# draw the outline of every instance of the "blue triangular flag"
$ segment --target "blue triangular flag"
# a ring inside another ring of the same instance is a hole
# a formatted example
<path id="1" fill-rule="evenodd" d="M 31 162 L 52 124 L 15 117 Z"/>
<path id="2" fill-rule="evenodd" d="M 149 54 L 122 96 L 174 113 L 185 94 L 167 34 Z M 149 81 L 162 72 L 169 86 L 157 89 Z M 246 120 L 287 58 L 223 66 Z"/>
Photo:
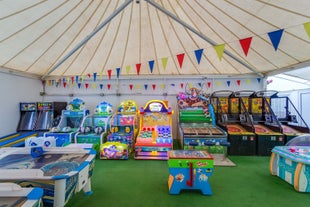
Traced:
<path id="1" fill-rule="evenodd" d="M 230 86 L 230 83 L 232 82 L 228 81 L 227 80 L 227 85 Z"/>
<path id="2" fill-rule="evenodd" d="M 120 68 L 116 68 L 117 79 L 118 77 L 119 79 L 120 72 Z"/>
<path id="3" fill-rule="evenodd" d="M 281 29 L 276 31 L 270 32 L 269 31 L 268 35 L 272 43 L 275 50 L 277 50 L 282 36 L 284 29 Z"/>
<path id="4" fill-rule="evenodd" d="M 96 77 L 97 73 L 95 73 L 97 72 L 93 73 L 94 81 L 96 81 Z"/>
<path id="5" fill-rule="evenodd" d="M 197 49 L 199 50 L 195 50 L 195 54 L 198 64 L 200 64 L 201 59 L 203 51 L 203 49 Z"/>
<path id="6" fill-rule="evenodd" d="M 152 60 L 148 62 L 149 64 L 150 72 L 153 73 L 154 61 L 155 60 Z"/>
<path id="7" fill-rule="evenodd" d="M 144 84 L 145 91 L 146 89 L 147 91 L 148 85 L 149 84 Z"/>
<path id="8" fill-rule="evenodd" d="M 103 86 L 103 84 L 101 84 L 99 85 L 101 90 L 102 90 Z"/>
<path id="9" fill-rule="evenodd" d="M 260 83 L 261 79 L 262 78 L 257 78 L 258 83 Z"/>

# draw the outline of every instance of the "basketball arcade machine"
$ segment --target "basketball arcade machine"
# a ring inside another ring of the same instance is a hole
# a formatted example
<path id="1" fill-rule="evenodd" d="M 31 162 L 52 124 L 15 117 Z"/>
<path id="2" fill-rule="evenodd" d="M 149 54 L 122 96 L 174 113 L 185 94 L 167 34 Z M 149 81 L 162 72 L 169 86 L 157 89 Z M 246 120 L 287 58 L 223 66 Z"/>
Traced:
<path id="1" fill-rule="evenodd" d="M 278 96 L 278 92 L 274 92 L 276 93 L 272 95 L 270 99 L 270 105 L 277 118 L 280 123 L 282 128 L 282 132 L 285 136 L 285 143 L 286 143 L 295 137 L 298 136 L 308 133 L 310 133 L 309 127 L 298 111 L 294 105 L 288 97 L 280 97 Z"/>
<path id="2" fill-rule="evenodd" d="M 100 159 L 128 159 L 131 152 L 133 152 L 135 139 L 137 135 L 139 127 L 138 114 L 137 106 L 134 100 L 128 100 L 120 103 L 117 109 L 117 111 L 112 117 L 110 121 L 110 130 L 105 143 L 100 146 Z"/>
<path id="3" fill-rule="evenodd" d="M 220 91 L 216 91 L 212 93 L 211 98 L 216 109 L 217 125 L 227 131 L 228 137 L 228 141 L 231 145 L 228 149 L 228 155 L 256 155 L 256 136 L 254 132 L 254 128 L 251 122 L 250 123 L 250 118 L 245 105 L 241 97 L 248 96 L 247 94 L 253 94 L 253 91 L 242 91 L 235 93 L 233 91 L 224 90 Z"/>
<path id="4" fill-rule="evenodd" d="M 257 91 L 250 96 L 248 100 L 249 102 L 249 106 L 248 111 L 255 130 L 255 133 L 257 137 L 257 155 L 267 156 L 271 156 L 271 151 L 275 146 L 279 146 L 284 145 L 284 135 L 281 133 L 282 131 L 281 125 L 271 108 L 270 103 L 270 97 L 276 92 L 272 91 Z"/>
<path id="5" fill-rule="evenodd" d="M 56 146 L 65 146 L 73 142 L 75 134 L 77 133 L 80 126 L 84 117 L 89 114 L 89 110 L 85 110 L 85 102 L 80 99 L 76 98 L 69 102 L 65 110 L 62 111 L 62 115 L 58 125 L 57 127 L 53 127 L 49 132 L 44 132 L 44 137 L 55 137 L 56 141 Z"/>
<path id="6" fill-rule="evenodd" d="M 173 149 L 172 124 L 172 118 L 173 110 L 168 106 L 166 102 L 159 100 L 149 100 L 145 106 L 140 108 L 140 128 L 139 133 L 136 139 L 135 146 L 135 153 L 134 158 L 138 159 L 167 160 L 168 156 L 167 152 Z"/>
<path id="7" fill-rule="evenodd" d="M 216 125 L 214 109 L 211 103 L 209 98 L 201 94 L 201 90 L 193 87 L 185 91 L 187 93 L 180 92 L 177 97 L 179 116 L 178 116 L 180 139 L 181 145 L 184 150 L 207 150 L 211 153 L 223 153 L 224 149 L 221 143 L 227 143 L 227 137 L 226 132 Z"/>
<path id="8" fill-rule="evenodd" d="M 24 141 L 28 138 L 37 135 L 35 131 L 35 126 L 38 118 L 37 107 L 37 103 L 35 102 L 22 102 L 24 103 L 20 103 L 20 117 L 17 128 L 16 133 L 13 133 L 0 138 L 0 147 L 17 147 L 24 146 Z"/>
<path id="9" fill-rule="evenodd" d="M 77 143 L 89 143 L 95 145 L 93 146 L 99 153 L 99 148 L 101 144 L 103 144 L 104 140 L 108 133 L 109 127 L 109 122 L 113 112 L 113 109 L 111 104 L 106 102 L 101 102 L 100 104 L 96 106 L 95 110 L 93 115 L 88 115 L 84 118 L 78 131 L 75 135 L 74 138 L 74 142 Z"/>

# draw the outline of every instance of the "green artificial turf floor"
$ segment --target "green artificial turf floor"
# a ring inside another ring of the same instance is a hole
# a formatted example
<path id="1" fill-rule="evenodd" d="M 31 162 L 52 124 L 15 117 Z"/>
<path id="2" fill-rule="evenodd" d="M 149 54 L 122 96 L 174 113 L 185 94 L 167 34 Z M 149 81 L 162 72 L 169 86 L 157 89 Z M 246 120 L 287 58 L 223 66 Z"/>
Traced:
<path id="1" fill-rule="evenodd" d="M 281 206 L 286 207 L 292 206 L 297 207 L 310 207 L 310 193 L 303 193 L 295 191 L 293 186 L 276 176 L 272 176 L 269 172 L 269 157 L 251 156 L 228 156 L 237 166 L 233 167 L 225 167 L 215 166 L 213 175 L 208 179 L 214 195 L 208 196 L 202 195 L 199 190 L 183 191 L 177 195 L 170 195 L 168 189 L 167 183 L 169 172 L 167 161 L 145 160 L 135 160 L 132 158 L 128 160 L 96 160 L 94 172 L 92 179 L 92 186 L 93 194 L 90 196 L 84 196 L 83 192 L 76 193 L 71 200 L 67 203 L 66 207 L 72 206 L 77 207 L 143 207 L 197 207 L 201 206 L 214 207 L 277 207 Z"/>

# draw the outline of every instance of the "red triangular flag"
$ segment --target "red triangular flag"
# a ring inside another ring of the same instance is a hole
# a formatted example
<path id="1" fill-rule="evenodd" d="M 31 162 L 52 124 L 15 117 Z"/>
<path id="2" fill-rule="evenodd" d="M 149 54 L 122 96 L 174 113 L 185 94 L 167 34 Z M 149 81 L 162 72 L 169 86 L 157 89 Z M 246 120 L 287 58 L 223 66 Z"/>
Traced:
<path id="1" fill-rule="evenodd" d="M 152 84 L 153 91 L 154 89 L 155 91 L 156 85 L 157 84 Z"/>
<path id="2" fill-rule="evenodd" d="M 108 90 L 110 90 L 111 86 L 111 84 L 107 84 Z"/>
<path id="3" fill-rule="evenodd" d="M 184 59 L 184 55 L 185 55 L 183 52 L 182 54 L 178 54 L 177 57 L 180 68 L 182 68 L 183 61 Z"/>
<path id="4" fill-rule="evenodd" d="M 65 82 L 63 82 L 64 89 L 65 88 L 66 88 L 67 83 Z"/>
<path id="5" fill-rule="evenodd" d="M 240 86 L 241 81 L 239 80 L 237 80 L 238 87 L 239 86 Z"/>
<path id="6" fill-rule="evenodd" d="M 136 64 L 136 69 L 138 76 L 140 73 L 141 63 L 137 63 L 139 64 Z"/>
<path id="7" fill-rule="evenodd" d="M 251 44 L 252 38 L 253 37 L 249 37 L 244 39 L 239 40 L 241 46 L 246 57 L 248 54 L 248 52 Z"/>
<path id="8" fill-rule="evenodd" d="M 211 87 L 211 82 L 207 82 L 208 89 L 209 88 Z"/>
<path id="9" fill-rule="evenodd" d="M 88 83 L 85 83 L 85 88 L 88 89 L 89 85 Z"/>
<path id="10" fill-rule="evenodd" d="M 108 72 L 108 76 L 110 80 L 111 79 L 111 75 L 112 71 L 110 68 L 107 72 Z"/>
<path id="11" fill-rule="evenodd" d="M 71 79 L 72 85 L 74 82 L 74 77 L 72 75 Z"/>
<path id="12" fill-rule="evenodd" d="M 183 90 L 184 85 L 182 82 L 180 85 Z"/>
<path id="13" fill-rule="evenodd" d="M 131 91 L 133 88 L 133 84 L 130 84 L 129 86 Z"/>

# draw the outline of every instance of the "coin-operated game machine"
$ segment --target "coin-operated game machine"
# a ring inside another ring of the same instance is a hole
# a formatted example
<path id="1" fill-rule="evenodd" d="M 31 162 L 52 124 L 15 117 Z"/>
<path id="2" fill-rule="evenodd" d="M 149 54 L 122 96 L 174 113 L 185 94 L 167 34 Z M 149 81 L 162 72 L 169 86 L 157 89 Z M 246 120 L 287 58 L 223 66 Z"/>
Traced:
<path id="1" fill-rule="evenodd" d="M 257 91 L 249 97 L 249 106 L 248 111 L 255 130 L 255 133 L 257 137 L 257 155 L 267 156 L 271 156 L 271 151 L 274 146 L 279 146 L 284 145 L 285 141 L 284 139 L 284 135 L 281 133 L 282 131 L 281 125 L 273 111 L 270 105 L 270 100 L 271 96 L 275 94 L 275 91 Z"/>
<path id="2" fill-rule="evenodd" d="M 24 146 L 25 140 L 30 137 L 37 136 L 37 134 L 35 131 L 35 126 L 37 121 L 38 115 L 37 110 L 37 106 L 36 102 L 23 102 L 19 104 L 20 113 L 20 117 L 17 128 L 16 132 L 13 133 L 2 137 L 0 137 L 0 148 L 3 147 L 20 147 Z"/>
<path id="3" fill-rule="evenodd" d="M 181 145 L 184 150 L 207 150 L 211 153 L 224 153 L 224 146 L 221 144 L 227 143 L 227 135 L 225 131 L 216 125 L 216 119 L 213 106 L 210 102 L 210 97 L 202 93 L 202 91 L 194 87 L 191 88 L 187 90 L 186 88 L 186 92 L 179 92 L 177 96 L 178 110 L 179 133 L 180 141 Z"/>
<path id="4" fill-rule="evenodd" d="M 168 160 L 169 171 L 168 186 L 170 194 L 180 194 L 180 191 L 184 189 L 187 190 L 201 190 L 203 195 L 212 195 L 212 190 L 209 181 L 210 176 L 213 174 L 214 169 L 213 165 L 214 163 L 213 158 L 211 154 L 204 150 L 200 151 L 196 150 L 172 150 L 168 152 L 169 159 Z"/>
<path id="5" fill-rule="evenodd" d="M 75 135 L 74 140 L 75 143 L 88 143 L 93 144 L 93 146 L 99 153 L 99 148 L 101 144 L 103 144 L 106 137 L 108 133 L 110 119 L 113 113 L 113 105 L 107 102 L 101 102 L 94 110 L 94 114 L 92 115 L 87 115 L 83 120 L 81 126 L 80 126 L 78 131 Z"/>
<path id="6" fill-rule="evenodd" d="M 100 159 L 127 159 L 132 151 L 133 153 L 135 139 L 137 135 L 139 127 L 139 122 L 138 111 L 136 102 L 132 100 L 128 100 L 120 103 L 120 104 L 117 108 L 117 112 L 113 114 L 113 115 L 110 121 L 110 130 L 105 143 L 100 146 Z"/>
<path id="7" fill-rule="evenodd" d="M 292 139 L 298 136 L 300 136 L 304 134 L 309 134 L 310 132 L 309 127 L 303 118 L 301 114 L 297 109 L 292 102 L 289 97 L 283 96 L 282 97 L 278 95 L 278 91 L 275 94 L 270 97 L 270 105 L 277 118 L 281 125 L 282 129 L 282 133 L 284 134 L 285 138 L 285 143 L 289 142 Z"/>
<path id="8" fill-rule="evenodd" d="M 254 132 L 254 127 L 250 119 L 247 107 L 243 100 L 244 100 L 254 93 L 254 91 L 242 91 L 236 92 L 225 90 L 220 90 L 212 93 L 212 99 L 214 99 L 216 111 L 217 123 L 220 127 L 227 131 L 228 136 L 228 140 L 231 144 L 228 150 L 228 155 L 256 155 L 256 136 Z"/>
<path id="9" fill-rule="evenodd" d="M 80 99 L 76 98 L 69 102 L 65 110 L 62 111 L 62 115 L 58 125 L 57 127 L 53 127 L 49 132 L 44 132 L 44 137 L 55 137 L 57 146 L 65 146 L 69 144 L 74 142 L 74 137 L 75 135 L 78 131 L 83 120 L 83 118 L 89 114 L 89 110 L 85 110 L 85 102 Z"/>
<path id="10" fill-rule="evenodd" d="M 159 100 L 149 100 L 145 105 L 145 106 L 140 108 L 140 128 L 139 133 L 136 139 L 135 146 L 135 154 L 134 158 L 137 159 L 167 160 L 168 158 L 167 152 L 173 149 L 172 121 L 172 117 L 173 111 L 171 107 L 168 107 L 168 105 L 165 101 Z"/>

